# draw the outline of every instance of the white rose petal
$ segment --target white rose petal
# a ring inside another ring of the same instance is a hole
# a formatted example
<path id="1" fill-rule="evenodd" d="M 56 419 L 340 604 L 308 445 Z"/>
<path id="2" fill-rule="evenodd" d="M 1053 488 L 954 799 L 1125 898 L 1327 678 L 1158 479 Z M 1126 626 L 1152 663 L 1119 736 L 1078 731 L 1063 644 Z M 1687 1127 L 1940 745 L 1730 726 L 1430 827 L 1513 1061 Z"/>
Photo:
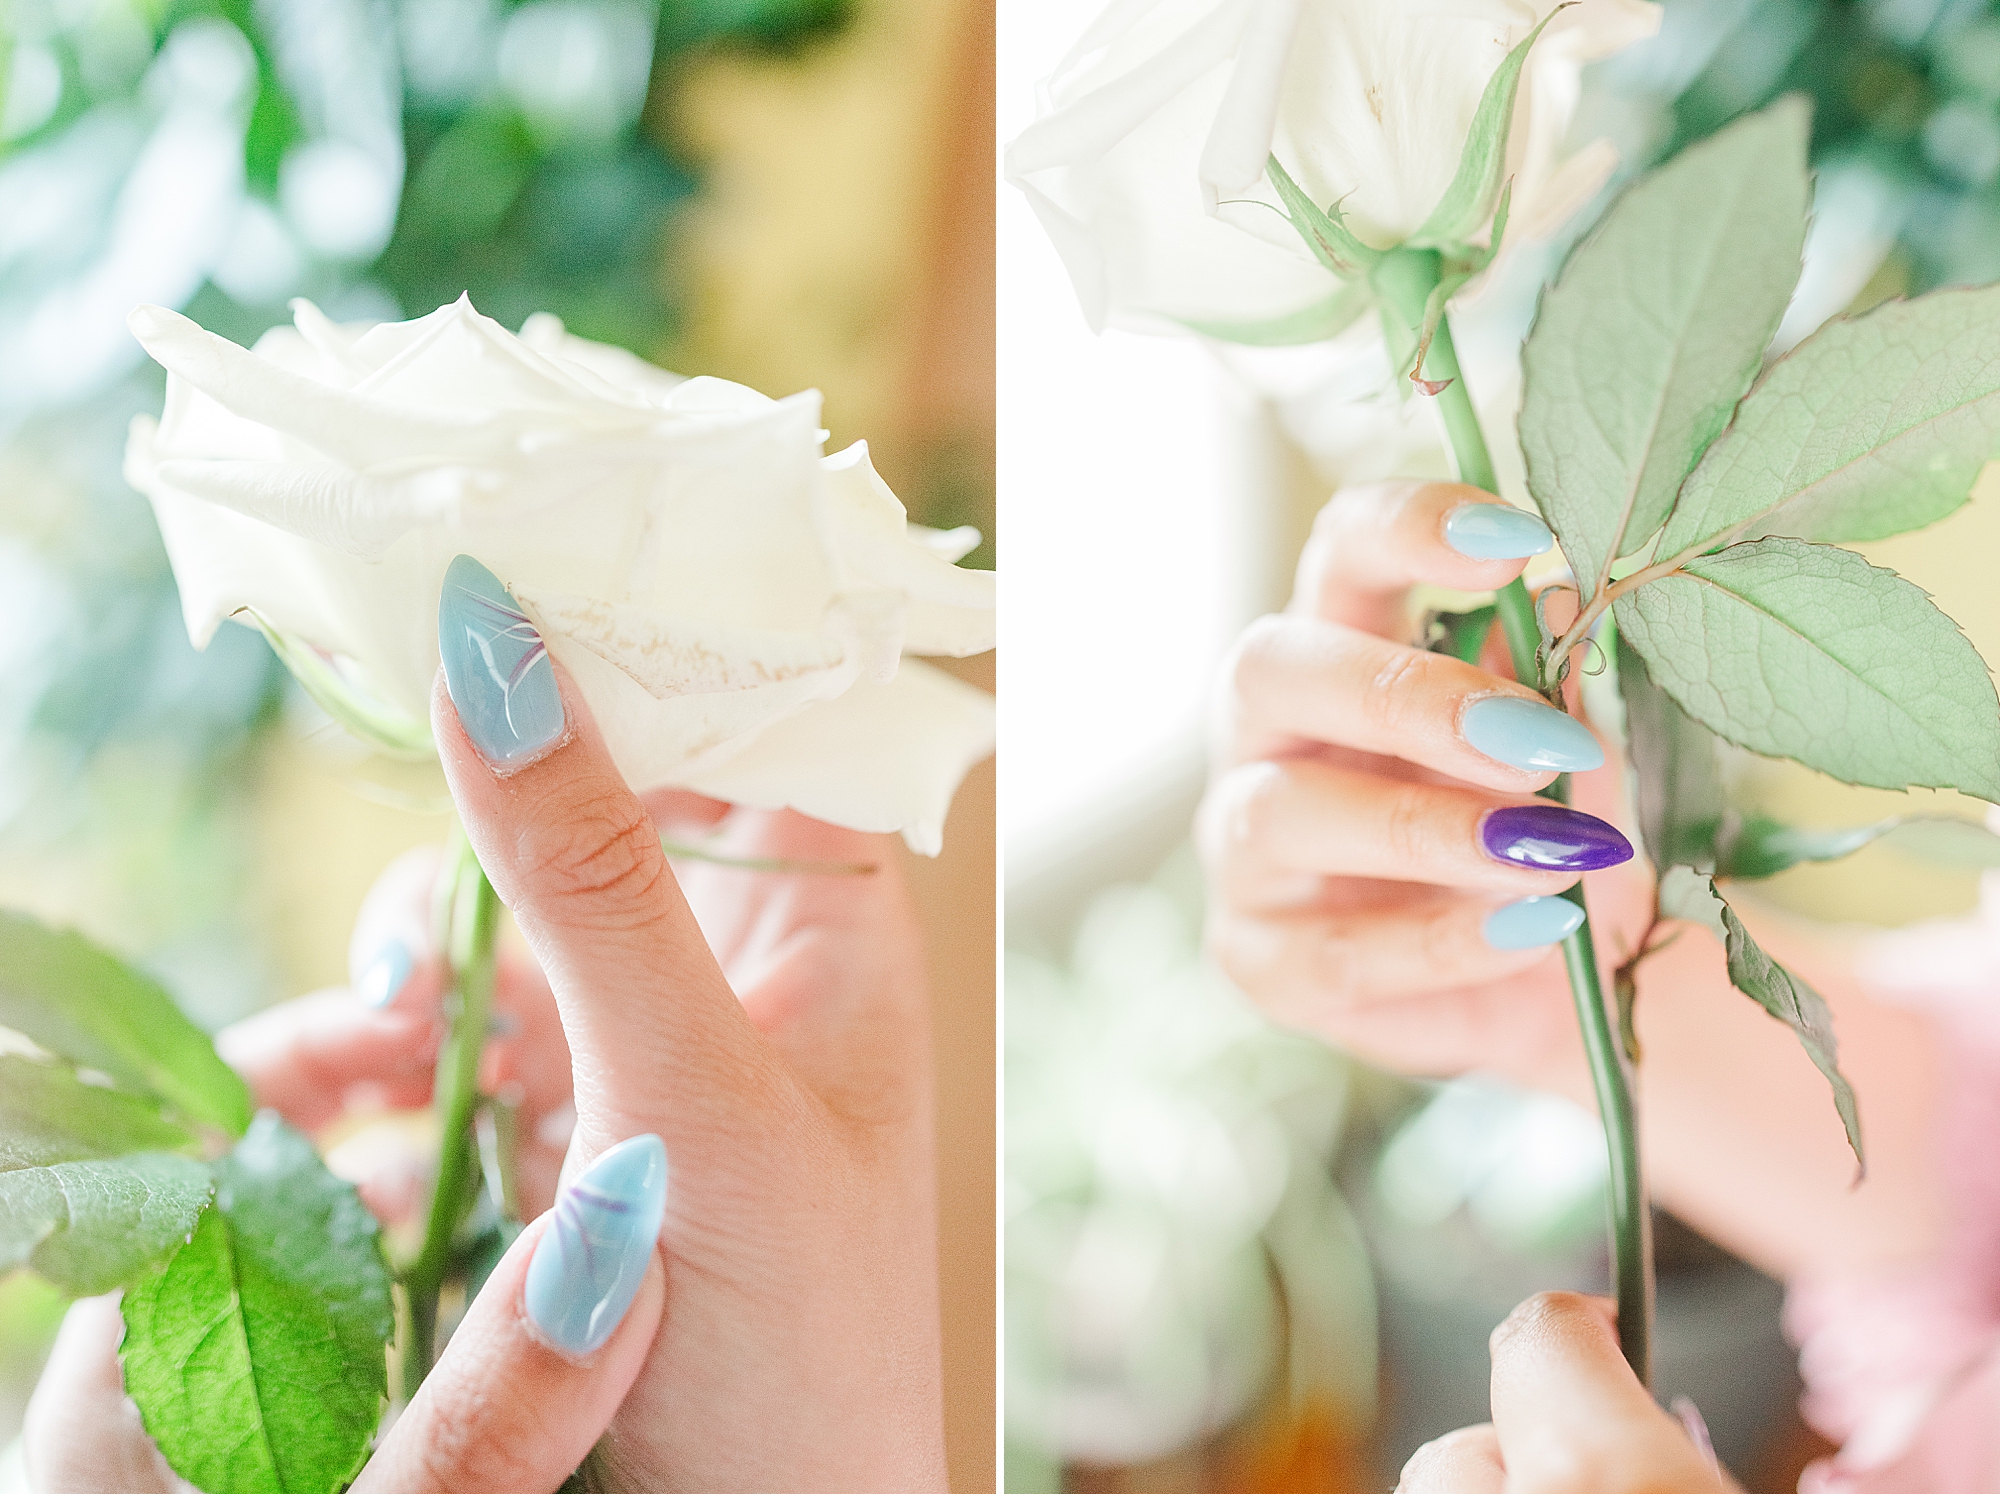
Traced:
<path id="1" fill-rule="evenodd" d="M 860 446 L 826 458 L 817 392 L 776 400 L 716 378 L 683 379 L 537 318 L 516 338 L 462 301 L 407 323 L 345 326 L 296 301 L 294 327 L 275 329 L 246 351 L 157 306 L 134 312 L 132 330 L 170 373 L 162 418 L 135 420 L 125 460 L 128 479 L 151 499 L 179 582 L 189 635 L 203 647 L 223 620 L 258 621 L 331 658 L 386 709 L 420 725 L 438 666 L 436 615 L 444 571 L 457 554 L 473 554 L 513 590 L 582 691 L 621 769 L 637 789 L 683 786 L 767 808 L 789 806 L 854 828 L 901 831 L 912 845 L 934 852 L 953 790 L 993 741 L 990 697 L 903 660 L 904 653 L 970 654 L 993 645 L 993 575 L 953 566 L 979 536 L 914 527 Z"/>
<path id="2" fill-rule="evenodd" d="M 1258 322 L 1288 315 L 1328 299 L 1341 282 L 1315 259 L 1283 214 L 1264 167 L 1274 152 L 1317 204 L 1339 204 L 1351 228 L 1373 245 L 1400 243 L 1420 228 L 1451 183 L 1484 87 L 1508 52 L 1558 6 L 1551 0 L 1116 0 L 1042 86 L 1038 118 L 1007 149 L 1007 175 L 1024 191 L 1063 257 L 1091 325 L 1147 332 L 1180 331 L 1187 322 Z M 1642 0 L 1585 0 L 1555 16 L 1527 58 L 1507 143 L 1514 222 L 1543 232 L 1578 205 L 1605 169 L 1604 148 L 1590 148 L 1583 166 L 1567 170 L 1560 156 L 1583 65 L 1657 31 L 1660 8 Z"/>
<path id="3" fill-rule="evenodd" d="M 772 728 L 714 770 L 694 775 L 686 786 L 714 797 L 760 807 L 787 805 L 830 822 L 879 831 L 900 830 L 913 850 L 935 855 L 942 845 L 945 807 L 959 779 L 993 751 L 994 731 L 990 697 L 940 670 L 907 662 L 892 681 L 881 685 L 863 680 L 837 699 Z"/>

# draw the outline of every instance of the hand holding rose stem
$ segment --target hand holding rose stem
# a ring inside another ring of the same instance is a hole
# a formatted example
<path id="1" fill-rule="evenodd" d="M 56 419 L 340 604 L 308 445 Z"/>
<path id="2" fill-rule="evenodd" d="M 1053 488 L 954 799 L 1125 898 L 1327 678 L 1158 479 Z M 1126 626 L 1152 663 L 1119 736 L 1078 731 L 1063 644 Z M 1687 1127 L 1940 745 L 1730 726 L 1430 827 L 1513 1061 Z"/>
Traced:
<path id="1" fill-rule="evenodd" d="M 436 1177 L 420 1252 L 404 1274 L 406 1322 L 398 1329 L 403 1398 L 412 1399 L 435 1360 L 438 1298 L 451 1266 L 451 1249 L 458 1226 L 472 1204 L 481 1176 L 473 1130 L 481 1098 L 477 1073 L 495 981 L 499 900 L 460 827 L 448 856 L 438 895 L 438 947 L 446 952 L 449 975 L 447 1010 L 450 1029 L 439 1055 L 435 1103 L 439 1124 L 439 1151 Z M 512 1161 L 503 1143 L 499 1161 L 504 1170 Z"/>
<path id="2" fill-rule="evenodd" d="M 1641 1383 L 1650 1387 L 1654 1280 L 1650 1208 L 1644 1184 L 1631 1076 L 1605 1001 L 1588 917 L 1562 943 L 1594 1091 L 1607 1140 L 1613 1236 L 1613 1283 L 1620 1345 Z M 1435 394 L 1462 482 L 1498 494 L 1497 476 L 1455 353 L 1448 314 L 1440 316 L 1421 369 L 1429 383 L 1444 385 Z M 1543 659 L 1535 602 L 1518 577 L 1496 594 L 1497 610 L 1517 677 L 1560 704 L 1560 658 Z M 1386 313 L 1401 317 L 1416 336 L 1424 324 L 1426 303 L 1442 278 L 1439 252 L 1402 247 L 1385 254 L 1371 275 Z M 1567 777 L 1559 777 L 1543 793 L 1557 802 L 1568 802 Z M 1581 882 L 1561 895 L 1582 909 L 1586 903 Z"/>

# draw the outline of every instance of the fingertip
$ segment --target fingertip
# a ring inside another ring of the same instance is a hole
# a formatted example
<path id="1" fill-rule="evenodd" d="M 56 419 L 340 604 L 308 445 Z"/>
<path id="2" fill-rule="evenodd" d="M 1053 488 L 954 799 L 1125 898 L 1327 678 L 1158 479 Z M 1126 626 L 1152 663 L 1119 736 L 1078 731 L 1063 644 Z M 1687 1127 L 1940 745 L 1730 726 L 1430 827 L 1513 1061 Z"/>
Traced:
<path id="1" fill-rule="evenodd" d="M 392 861 L 369 888 L 349 942 L 349 987 L 362 1004 L 373 1008 L 419 1010 L 436 1003 L 442 995 L 442 968 L 431 947 L 431 917 L 438 875 L 443 857 L 442 847 L 432 844 L 414 848 Z"/>
<path id="2" fill-rule="evenodd" d="M 1550 1291 L 1534 1294 L 1516 1306 L 1494 1329 L 1489 1337 L 1489 1352 L 1497 1360 L 1509 1347 L 1539 1336 L 1573 1333 L 1601 1333 L 1616 1346 L 1615 1307 L 1609 1300 L 1569 1291 Z"/>

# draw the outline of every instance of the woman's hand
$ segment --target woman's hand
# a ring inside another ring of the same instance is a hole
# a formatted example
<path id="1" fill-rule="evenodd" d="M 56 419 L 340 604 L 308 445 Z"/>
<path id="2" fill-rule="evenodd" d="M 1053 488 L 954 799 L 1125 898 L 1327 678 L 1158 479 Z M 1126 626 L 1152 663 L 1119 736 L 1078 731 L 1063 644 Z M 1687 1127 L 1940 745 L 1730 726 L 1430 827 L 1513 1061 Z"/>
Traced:
<path id="1" fill-rule="evenodd" d="M 1300 564 L 1295 594 L 1285 614 L 1261 619 L 1244 634 L 1232 661 L 1215 777 L 1198 818 L 1198 836 L 1211 881 L 1210 946 L 1231 977 L 1276 1020 L 1318 1032 L 1367 1058 L 1403 1072 L 1453 1073 L 1476 1065 L 1526 1075 L 1576 1048 L 1563 965 L 1551 947 L 1581 919 L 1573 904 L 1555 897 L 1587 871 L 1628 863 L 1632 848 L 1610 824 L 1618 778 L 1590 730 L 1501 673 L 1506 655 L 1496 627 L 1481 668 L 1409 645 L 1408 589 L 1419 582 L 1471 592 L 1499 589 L 1553 542 L 1538 518 L 1461 484 L 1397 482 L 1343 490 L 1322 510 Z M 1637 863 L 1592 884 L 1600 953 L 1614 955 L 1644 933 L 1651 882 Z M 1534 797 L 1562 771 L 1575 772 L 1582 814 Z"/>
<path id="2" fill-rule="evenodd" d="M 1546 1293 L 1526 1300 L 1491 1335 L 1493 1423 L 1463 1429 L 1420 1448 L 1403 1470 L 1396 1494 L 1725 1494 L 1738 1488 L 1641 1387 L 1617 1347 L 1611 1303 L 1568 1293 Z"/>
<path id="3" fill-rule="evenodd" d="M 1234 655 L 1212 782 L 1197 827 L 1210 884 L 1209 943 L 1228 974 L 1268 1013 L 1397 1072 L 1441 1075 L 1479 1068 L 1593 1104 L 1563 962 L 1551 945 L 1571 904 L 1534 902 L 1577 882 L 1578 870 L 1527 869 L 1506 859 L 1501 832 L 1561 765 L 1599 762 L 1595 740 L 1510 679 L 1497 628 L 1479 668 L 1409 646 L 1408 588 L 1421 582 L 1474 593 L 1504 586 L 1549 539 L 1537 519 L 1468 486 L 1405 481 L 1340 492 L 1315 523 L 1288 611 L 1252 625 Z M 1865 999 L 1838 945 L 1767 917 L 1746 900 L 1741 908 L 1761 944 L 1826 995 L 1869 1131 L 1869 1184 L 1853 1188 L 1854 1164 L 1820 1078 L 1789 1032 L 1729 985 L 1719 942 L 1698 928 L 1664 939 L 1638 970 L 1648 1171 L 1657 1197 L 1696 1227 L 1767 1271 L 1875 1269 L 1931 1250 L 1941 1212 L 1930 1118 L 1939 1083 L 1933 1039 L 1922 1017 Z M 1654 890 L 1644 860 L 1633 859 L 1589 879 L 1596 952 L 1606 975 L 1627 960 L 1650 929 Z M 1598 819 L 1544 836 L 1542 850 L 1575 848 L 1572 865 L 1601 860 L 1622 797 L 1618 764 L 1574 771 L 1575 802 Z"/>
<path id="4" fill-rule="evenodd" d="M 496 772 L 469 742 L 442 687 L 433 722 L 453 791 L 478 854 L 536 958 L 503 964 L 495 1003 L 502 1033 L 484 1057 L 484 1083 L 511 1086 L 521 1103 L 523 1212 L 548 1206 L 561 1169 L 570 1185 L 554 1209 L 531 1222 L 491 1277 L 417 1397 L 386 1436 L 355 1487 L 359 1494 L 456 1489 L 552 1491 L 596 1445 L 595 1487 L 638 1490 L 943 1490 L 926 989 L 918 933 L 888 841 L 807 820 L 662 795 L 650 814 L 625 786 L 575 693 L 564 686 L 566 736 L 530 764 Z M 435 856 L 399 862 L 370 897 L 356 933 L 355 985 L 383 1004 L 332 991 L 260 1015 L 226 1034 L 222 1048 L 267 1103 L 305 1127 L 321 1127 L 356 1102 L 413 1106 L 428 1098 L 444 972 L 427 935 Z M 104 1298 L 74 1308 L 29 1416 L 29 1462 L 38 1494 L 109 1488 L 177 1487 L 141 1436 L 109 1355 L 117 1339 L 116 1306 Z M 769 874 L 695 862 L 677 879 L 660 850 L 661 831 L 735 857 L 874 865 L 871 875 Z M 390 1151 L 363 1184 L 363 1197 L 392 1218 L 422 1206 L 423 1186 Z M 612 1147 L 649 1136 L 663 1143 L 667 1183 L 657 1245 L 645 1232 L 651 1197 L 642 1140 L 607 1174 L 589 1168 Z M 564 1218 L 590 1232 L 590 1244 L 543 1253 Z"/>

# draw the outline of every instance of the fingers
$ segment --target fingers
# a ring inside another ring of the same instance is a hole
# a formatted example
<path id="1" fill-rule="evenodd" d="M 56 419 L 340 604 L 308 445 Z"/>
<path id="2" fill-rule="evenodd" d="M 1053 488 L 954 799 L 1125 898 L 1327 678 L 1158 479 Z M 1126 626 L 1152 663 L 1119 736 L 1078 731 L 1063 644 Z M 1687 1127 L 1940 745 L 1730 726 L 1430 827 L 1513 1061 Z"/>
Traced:
<path id="1" fill-rule="evenodd" d="M 567 1188 L 555 1208 L 528 1226 L 492 1273 L 438 1363 L 354 1486 L 355 1494 L 449 1494 L 471 1489 L 554 1490 L 581 1464 L 626 1398 L 660 1327 L 665 1301 L 665 1274 L 656 1246 L 664 1197 L 664 1156 L 655 1137 L 642 1137 L 607 1152 Z"/>
<path id="2" fill-rule="evenodd" d="M 1546 786 L 1558 772 L 1584 772 L 1603 766 L 1604 750 L 1585 725 L 1523 688 L 1449 656 L 1426 652 L 1370 633 L 1313 618 L 1272 616 L 1252 624 L 1235 649 L 1228 672 L 1233 697 L 1236 761 L 1289 754 L 1303 745 L 1334 745 L 1396 758 L 1475 784 L 1503 790 L 1532 791 Z"/>
<path id="3" fill-rule="evenodd" d="M 1307 759 L 1247 763 L 1228 772 L 1213 786 L 1202 807 L 1197 827 L 1229 905 L 1250 912 L 1293 906 L 1310 897 L 1314 878 L 1364 878 L 1465 888 L 1513 898 L 1552 894 L 1575 882 L 1579 873 L 1625 863 L 1633 850 L 1619 831 L 1592 816 L 1523 795 L 1508 796 L 1443 784 L 1403 782 Z"/>
<path id="4" fill-rule="evenodd" d="M 434 909 L 443 854 L 439 845 L 414 848 L 398 858 L 379 876 L 365 898 L 349 943 L 350 986 L 365 1006 L 382 1007 L 403 1004 L 420 1009 L 435 1009 L 442 994 L 446 971 L 434 947 Z"/>
<path id="5" fill-rule="evenodd" d="M 136 1405 L 125 1395 L 117 1353 L 124 1329 L 116 1295 L 79 1300 L 68 1311 L 24 1417 L 23 1431 L 29 1487 L 37 1494 L 196 1494 L 192 1487 L 175 1476 L 146 1432 Z"/>
<path id="6" fill-rule="evenodd" d="M 457 677 L 491 760 L 475 747 L 443 679 L 433 694 L 433 726 L 449 785 L 480 861 L 549 978 L 572 1054 L 579 1154 L 585 1158 L 623 1138 L 647 1131 L 664 1135 L 673 1150 L 688 1127 L 719 1135 L 763 1111 L 780 1078 L 776 1063 L 732 992 L 667 865 L 653 821 L 620 775 L 575 689 L 543 659 L 526 673 L 505 701 L 476 698 L 504 686 L 500 676 Z M 516 755 L 493 735 L 506 721 L 532 718 L 538 747 Z M 544 693 L 531 712 L 516 697 L 531 687 Z"/>
<path id="7" fill-rule="evenodd" d="M 1503 904 L 1487 898 L 1421 894 L 1393 904 L 1259 915 L 1222 910 L 1213 917 L 1208 933 L 1210 949 L 1225 973 L 1243 990 L 1253 992 L 1264 1012 L 1286 1025 L 1324 1032 L 1336 1015 L 1382 1002 L 1474 987 L 1512 978 L 1556 958 L 1553 946 L 1582 921 L 1582 910 L 1564 899 L 1532 899 Z M 1499 948 L 1493 941 L 1521 922 L 1536 925 L 1527 931 L 1535 942 L 1523 948 Z"/>
<path id="8" fill-rule="evenodd" d="M 1394 1494 L 1507 1494 L 1507 1476 L 1493 1428 L 1489 1424 L 1464 1428 L 1419 1447 L 1403 1470 Z"/>
<path id="9" fill-rule="evenodd" d="M 1712 1494 L 1727 1486 L 1637 1380 L 1618 1348 L 1610 1303 L 1561 1291 L 1530 1298 L 1496 1329 L 1491 1339 L 1493 1421 L 1508 1479 L 1508 1494 Z"/>
<path id="10" fill-rule="evenodd" d="M 1495 590 L 1519 576 L 1529 556 L 1550 550 L 1553 540 L 1540 518 L 1463 484 L 1395 481 L 1343 489 L 1321 510 L 1300 561 L 1291 612 L 1398 638 L 1405 632 L 1406 589 L 1422 582 L 1471 593 Z"/>
<path id="11" fill-rule="evenodd" d="M 218 1052 L 247 1082 L 259 1107 L 275 1108 L 301 1130 L 316 1131 L 343 1112 L 358 1087 L 369 1086 L 381 1103 L 397 1108 L 416 1108 L 429 1102 L 439 1034 L 433 1012 L 408 1009 L 375 1009 L 360 1004 L 348 990 L 319 992 L 258 1013 L 222 1031 L 217 1038 Z"/>

